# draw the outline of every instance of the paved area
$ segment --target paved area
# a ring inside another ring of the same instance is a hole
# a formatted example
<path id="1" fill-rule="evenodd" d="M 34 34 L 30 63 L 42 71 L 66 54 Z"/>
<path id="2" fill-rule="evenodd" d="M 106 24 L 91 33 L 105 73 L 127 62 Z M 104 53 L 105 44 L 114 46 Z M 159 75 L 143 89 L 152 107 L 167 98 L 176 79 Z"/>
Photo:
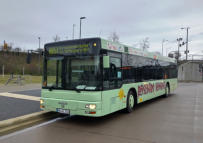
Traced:
<path id="1" fill-rule="evenodd" d="M 33 90 L 29 90 L 23 91 L 9 92 L 11 93 L 18 94 L 31 96 L 40 97 L 41 95 L 41 89 L 37 89 Z"/>
<path id="2" fill-rule="evenodd" d="M 138 106 L 134 112 L 130 114 L 119 112 L 100 118 L 91 118 L 74 116 L 74 117 L 64 119 L 45 125 L 40 126 L 16 133 L 7 137 L 0 137 L 0 143 L 19 143 L 23 142 L 36 143 L 52 143 L 59 142 L 61 143 L 66 142 L 89 143 L 93 142 L 100 143 L 108 142 L 113 143 L 122 143 L 126 142 L 131 143 L 203 143 L 203 83 L 181 83 L 179 87 L 173 95 L 167 98 L 158 98 L 145 103 Z"/>
<path id="3" fill-rule="evenodd" d="M 39 84 L 27 84 L 29 85 L 24 85 L 22 86 L 16 85 L 0 86 L 0 121 L 16 117 L 32 113 L 40 111 L 40 106 L 39 102 L 40 96 L 40 89 L 41 85 Z"/>
<path id="4" fill-rule="evenodd" d="M 39 101 L 34 101 L 22 99 L 7 97 L 0 96 L 0 121 L 16 117 L 32 113 L 40 111 L 40 105 Z"/>
<path id="5" fill-rule="evenodd" d="M 16 84 L 14 84 L 4 85 L 0 84 L 0 93 L 3 92 L 14 92 L 18 91 L 31 90 L 40 89 L 41 88 L 41 84 L 26 84 L 21 86 Z"/>

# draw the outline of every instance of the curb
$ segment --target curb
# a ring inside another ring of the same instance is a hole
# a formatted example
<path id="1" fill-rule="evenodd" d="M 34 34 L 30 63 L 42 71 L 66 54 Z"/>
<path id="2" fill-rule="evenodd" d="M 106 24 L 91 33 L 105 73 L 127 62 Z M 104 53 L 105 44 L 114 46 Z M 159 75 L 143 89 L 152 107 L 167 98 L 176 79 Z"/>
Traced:
<path id="1" fill-rule="evenodd" d="M 11 133 L 18 130 L 25 128 L 28 126 L 32 126 L 40 122 L 51 119 L 55 118 L 60 116 L 60 114 L 55 112 L 41 111 L 39 112 L 38 112 L 22 116 L 6 120 L 2 121 L 0 121 L 0 136 L 10 133 Z"/>

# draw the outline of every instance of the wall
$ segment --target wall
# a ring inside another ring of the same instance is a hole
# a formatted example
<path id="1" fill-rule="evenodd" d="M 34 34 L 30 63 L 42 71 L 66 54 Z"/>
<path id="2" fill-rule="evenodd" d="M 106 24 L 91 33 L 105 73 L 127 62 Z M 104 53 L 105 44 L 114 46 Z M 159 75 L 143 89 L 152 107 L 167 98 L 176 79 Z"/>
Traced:
<path id="1" fill-rule="evenodd" d="M 179 65 L 178 70 L 178 80 L 181 81 L 196 81 L 200 82 L 203 81 L 203 75 L 202 73 L 203 69 L 200 65 L 200 64 L 202 65 L 203 63 L 201 62 L 190 62 L 192 61 Z"/>

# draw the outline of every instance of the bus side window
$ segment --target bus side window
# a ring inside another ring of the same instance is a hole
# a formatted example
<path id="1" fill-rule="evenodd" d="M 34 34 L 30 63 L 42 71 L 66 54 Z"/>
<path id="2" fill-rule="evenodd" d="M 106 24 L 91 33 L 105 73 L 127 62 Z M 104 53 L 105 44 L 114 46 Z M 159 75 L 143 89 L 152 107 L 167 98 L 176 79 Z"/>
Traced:
<path id="1" fill-rule="evenodd" d="M 110 83 L 110 88 L 116 88 L 120 87 L 122 81 L 121 78 L 122 80 L 121 65 L 121 60 L 120 58 L 110 57 L 110 72 L 109 76 L 110 75 L 109 79 Z"/>

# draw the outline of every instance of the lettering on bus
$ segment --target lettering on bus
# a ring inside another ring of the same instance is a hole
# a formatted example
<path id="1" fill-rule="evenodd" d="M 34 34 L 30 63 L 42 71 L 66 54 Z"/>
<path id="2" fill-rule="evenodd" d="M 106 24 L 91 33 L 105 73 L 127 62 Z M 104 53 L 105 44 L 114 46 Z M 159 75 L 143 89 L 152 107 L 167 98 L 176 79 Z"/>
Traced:
<path id="1" fill-rule="evenodd" d="M 122 46 L 116 45 L 112 43 L 108 42 L 107 44 L 107 48 L 111 50 L 122 52 L 124 52 L 124 48 Z"/>
<path id="2" fill-rule="evenodd" d="M 165 89 L 165 85 L 166 86 L 164 82 L 156 82 L 158 83 L 153 84 L 155 83 L 151 83 L 143 84 L 138 86 L 138 96 L 140 96 L 150 93 L 152 93 L 156 90 L 157 91 Z"/>
<path id="3" fill-rule="evenodd" d="M 74 53 L 72 54 L 81 53 L 87 53 L 90 49 L 89 45 L 88 44 L 84 44 L 82 45 L 72 45 L 68 46 L 56 47 L 52 47 L 48 49 L 49 54 L 60 54 L 67 53 L 67 54 Z"/>
<path id="4" fill-rule="evenodd" d="M 154 92 L 154 84 L 152 83 L 147 83 L 149 84 L 139 85 L 138 88 L 138 96 L 142 96 L 141 95 L 150 93 Z"/>
<path id="5" fill-rule="evenodd" d="M 156 91 L 157 91 L 165 89 L 166 84 L 163 82 L 159 82 L 157 83 L 156 84 Z"/>

